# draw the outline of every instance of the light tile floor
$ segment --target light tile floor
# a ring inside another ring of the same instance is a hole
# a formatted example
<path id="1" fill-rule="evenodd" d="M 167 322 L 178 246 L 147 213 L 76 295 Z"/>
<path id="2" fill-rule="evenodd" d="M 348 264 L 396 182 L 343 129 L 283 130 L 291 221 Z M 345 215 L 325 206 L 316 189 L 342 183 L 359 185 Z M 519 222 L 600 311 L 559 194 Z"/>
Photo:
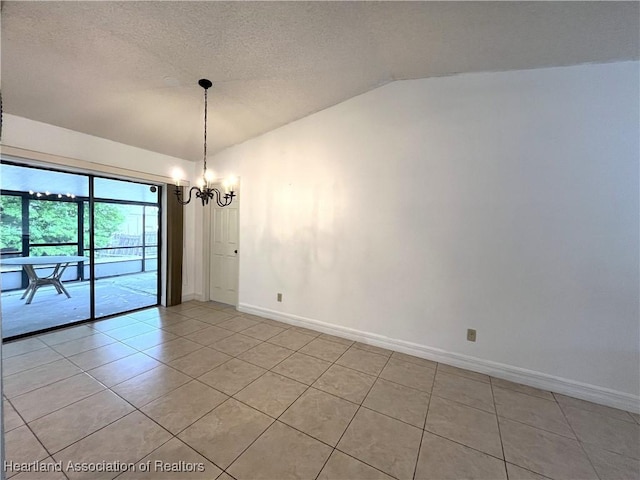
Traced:
<path id="1" fill-rule="evenodd" d="M 640 416 L 329 335 L 237 312 L 231 307 L 213 303 L 190 302 L 170 309 L 157 308 L 5 344 L 3 348 L 6 461 L 15 462 L 63 462 L 65 472 L 6 473 L 14 479 L 143 479 L 345 479 L 573 479 L 640 479 Z M 69 469 L 68 462 L 120 467 L 132 463 L 137 470 L 88 472 Z M 154 468 L 156 460 L 165 467 L 160 471 Z"/>

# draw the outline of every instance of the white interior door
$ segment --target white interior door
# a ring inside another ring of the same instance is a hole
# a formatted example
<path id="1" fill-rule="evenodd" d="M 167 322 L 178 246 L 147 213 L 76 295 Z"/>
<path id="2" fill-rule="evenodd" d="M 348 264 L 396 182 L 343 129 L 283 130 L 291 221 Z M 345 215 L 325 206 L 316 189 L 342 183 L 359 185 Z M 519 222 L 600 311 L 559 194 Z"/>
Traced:
<path id="1" fill-rule="evenodd" d="M 231 305 L 237 305 L 238 298 L 239 252 L 239 224 L 238 220 L 239 210 L 239 196 L 236 196 L 230 206 L 219 208 L 214 201 L 211 208 L 210 237 L 211 246 L 210 253 L 210 299 L 219 302 Z"/>

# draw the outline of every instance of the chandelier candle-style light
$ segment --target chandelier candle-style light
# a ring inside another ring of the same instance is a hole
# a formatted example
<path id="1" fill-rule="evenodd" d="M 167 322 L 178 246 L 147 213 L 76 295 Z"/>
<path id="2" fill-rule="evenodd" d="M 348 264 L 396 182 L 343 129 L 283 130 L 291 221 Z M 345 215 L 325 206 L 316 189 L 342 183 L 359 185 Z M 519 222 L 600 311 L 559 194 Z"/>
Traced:
<path id="1" fill-rule="evenodd" d="M 234 182 L 229 180 L 224 182 L 225 188 L 225 194 L 211 185 L 215 179 L 213 172 L 207 170 L 207 91 L 212 86 L 212 82 L 207 79 L 201 79 L 197 82 L 204 90 L 204 101 L 205 105 L 204 112 L 204 152 L 203 161 L 204 165 L 202 177 L 198 179 L 197 186 L 192 187 L 189 191 L 189 195 L 187 200 L 183 200 L 182 193 L 180 186 L 180 178 L 176 170 L 174 174 L 175 188 L 175 194 L 179 203 L 183 205 L 189 204 L 195 191 L 195 196 L 201 200 L 203 206 L 207 205 L 210 199 L 215 199 L 218 206 L 225 207 L 231 204 L 235 195 L 233 190 L 234 186 Z"/>

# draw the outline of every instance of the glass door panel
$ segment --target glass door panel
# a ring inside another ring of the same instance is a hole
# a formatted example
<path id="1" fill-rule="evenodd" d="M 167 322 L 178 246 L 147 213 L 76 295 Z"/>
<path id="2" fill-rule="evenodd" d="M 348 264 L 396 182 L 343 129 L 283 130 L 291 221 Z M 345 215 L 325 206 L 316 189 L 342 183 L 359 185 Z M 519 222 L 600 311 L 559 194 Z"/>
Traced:
<path id="1" fill-rule="evenodd" d="M 23 223 L 22 197 L 18 195 L 4 195 L 3 193 L 0 197 L 0 252 L 1 260 L 18 257 L 22 256 Z M 23 278 L 22 267 L 18 265 L 8 265 L 2 264 L 0 268 L 2 282 L 3 302 L 5 298 L 4 292 L 16 291 L 25 288 L 23 285 Z"/>
<path id="2" fill-rule="evenodd" d="M 145 248 L 144 252 L 145 262 L 145 271 L 157 271 L 159 262 L 158 252 L 159 224 L 159 208 L 154 206 L 145 206 L 144 214 L 145 220 Z"/>
<path id="3" fill-rule="evenodd" d="M 90 301 L 90 284 L 82 278 L 83 260 L 83 248 L 79 234 L 82 229 L 81 198 L 88 195 L 89 178 L 85 175 L 79 175 L 3 163 L 0 167 L 2 182 L 2 215 L 0 219 L 2 251 L 2 317 L 4 338 L 30 333 L 89 319 L 91 314 Z"/>
<path id="4" fill-rule="evenodd" d="M 94 192 L 95 198 L 94 215 L 95 269 L 95 314 L 96 318 L 154 305 L 158 304 L 157 241 L 157 232 L 159 209 L 157 188 L 149 185 L 117 180 L 96 178 Z M 151 240 L 152 244 L 148 247 L 147 240 Z"/>

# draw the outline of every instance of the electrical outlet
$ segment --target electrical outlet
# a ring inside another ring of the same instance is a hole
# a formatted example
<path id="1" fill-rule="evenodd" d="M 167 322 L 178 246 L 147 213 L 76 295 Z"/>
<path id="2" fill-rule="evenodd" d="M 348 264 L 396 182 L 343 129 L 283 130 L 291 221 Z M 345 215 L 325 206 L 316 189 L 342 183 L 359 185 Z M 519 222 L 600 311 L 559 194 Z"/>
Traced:
<path id="1" fill-rule="evenodd" d="M 476 340 L 476 330 L 474 329 L 468 329 L 467 332 L 467 340 L 471 342 L 475 342 Z"/>
<path id="2" fill-rule="evenodd" d="M 278 302 L 282 302 L 282 293 L 277 293 L 277 300 Z"/>

